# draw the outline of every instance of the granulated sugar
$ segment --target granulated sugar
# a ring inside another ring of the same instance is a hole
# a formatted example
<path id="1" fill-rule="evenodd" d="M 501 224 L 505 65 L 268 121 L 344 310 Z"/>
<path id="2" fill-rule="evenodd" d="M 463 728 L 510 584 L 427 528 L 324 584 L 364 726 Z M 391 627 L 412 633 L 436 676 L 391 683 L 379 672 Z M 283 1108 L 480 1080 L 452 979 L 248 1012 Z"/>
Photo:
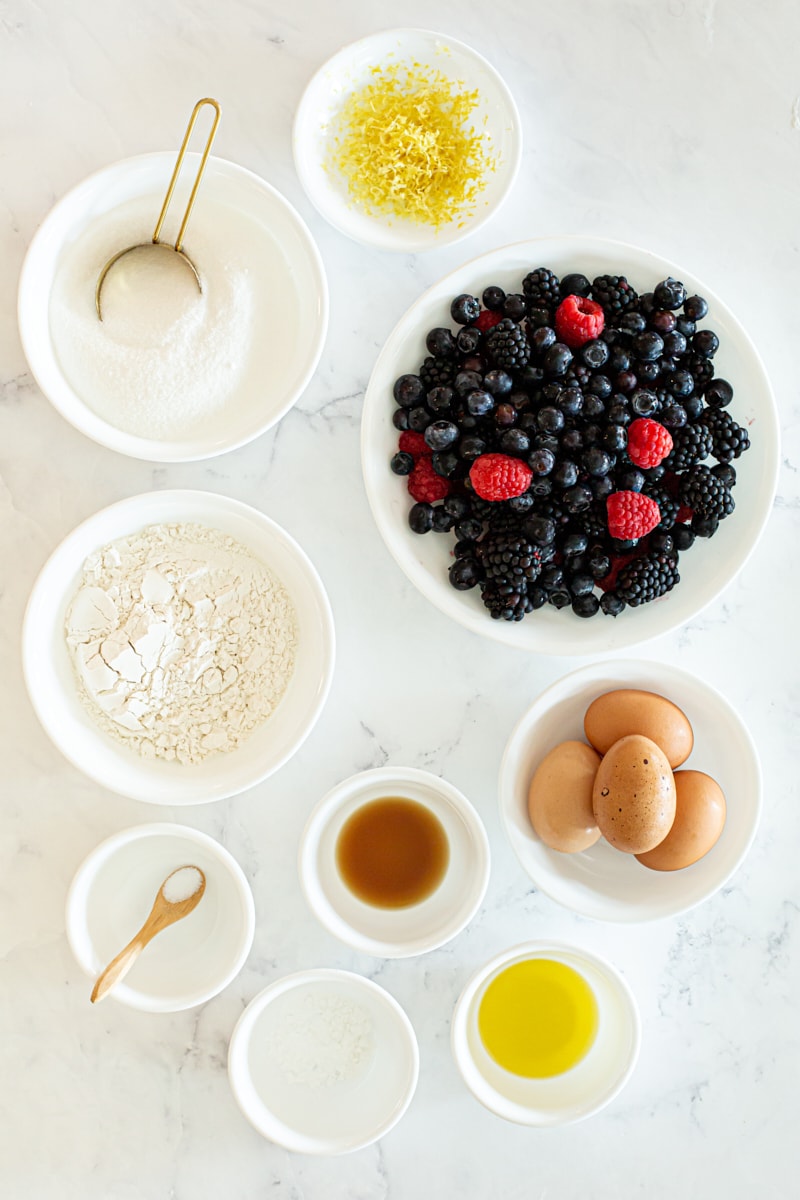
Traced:
<path id="1" fill-rule="evenodd" d="M 98 320 L 94 300 L 95 286 L 102 266 L 114 252 L 150 239 L 153 201 L 139 199 L 96 219 L 67 252 L 55 279 L 50 308 L 50 323 L 55 351 L 65 376 L 81 399 L 98 415 L 117 428 L 136 436 L 169 441 L 201 436 L 222 424 L 232 403 L 248 386 L 255 371 L 263 388 L 263 369 L 255 370 L 255 361 L 263 352 L 265 325 L 261 293 L 269 280 L 255 283 L 250 261 L 265 250 L 254 248 L 254 226 L 240 215 L 212 203 L 198 204 L 184 247 L 201 275 L 201 294 L 188 267 L 176 268 L 166 251 L 127 255 L 110 270 L 103 287 L 103 321 Z"/>

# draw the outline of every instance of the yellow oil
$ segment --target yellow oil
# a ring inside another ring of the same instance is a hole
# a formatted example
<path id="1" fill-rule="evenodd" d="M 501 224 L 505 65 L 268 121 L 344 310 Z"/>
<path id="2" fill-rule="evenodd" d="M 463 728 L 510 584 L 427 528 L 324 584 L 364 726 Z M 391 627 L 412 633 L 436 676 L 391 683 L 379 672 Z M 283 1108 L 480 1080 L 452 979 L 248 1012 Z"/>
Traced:
<path id="1" fill-rule="evenodd" d="M 531 1078 L 548 1078 L 564 1073 L 576 1065 L 588 1052 L 596 1036 L 598 1020 L 597 1004 L 592 990 L 582 975 L 564 963 L 544 958 L 532 958 L 511 965 L 497 975 L 485 990 L 478 1009 L 478 1029 L 483 1044 L 489 1055 L 504 1069 L 516 1075 Z"/>

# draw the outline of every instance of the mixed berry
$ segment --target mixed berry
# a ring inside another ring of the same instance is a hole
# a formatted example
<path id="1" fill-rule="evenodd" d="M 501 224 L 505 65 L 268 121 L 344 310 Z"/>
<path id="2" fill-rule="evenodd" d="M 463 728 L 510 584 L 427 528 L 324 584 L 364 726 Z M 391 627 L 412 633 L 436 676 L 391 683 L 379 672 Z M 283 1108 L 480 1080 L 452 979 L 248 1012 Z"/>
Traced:
<path id="1" fill-rule="evenodd" d="M 734 388 L 713 373 L 719 339 L 711 329 L 700 327 L 709 305 L 671 277 L 640 296 L 624 276 L 557 275 L 543 266 L 526 274 L 518 294 L 490 284 L 479 298 L 463 293 L 450 306 L 451 327 L 432 328 L 426 338 L 427 355 L 415 373 L 404 374 L 394 383 L 394 424 L 401 434 L 390 468 L 406 480 L 413 503 L 407 519 L 414 533 L 445 532 L 456 538 L 448 580 L 458 590 L 477 588 L 492 618 L 515 621 L 548 604 L 588 618 L 599 612 L 612 616 L 663 596 L 679 582 L 679 556 L 713 534 L 734 508 L 735 469 L 731 463 L 750 447 L 748 433 L 728 412 Z"/>

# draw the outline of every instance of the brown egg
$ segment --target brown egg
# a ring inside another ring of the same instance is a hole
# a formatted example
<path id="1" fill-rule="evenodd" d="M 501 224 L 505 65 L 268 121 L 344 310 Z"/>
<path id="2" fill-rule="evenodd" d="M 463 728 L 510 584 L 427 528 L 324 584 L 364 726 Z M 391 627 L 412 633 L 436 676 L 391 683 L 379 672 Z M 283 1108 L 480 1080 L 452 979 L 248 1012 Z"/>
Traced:
<path id="1" fill-rule="evenodd" d="M 529 815 L 535 831 L 541 840 L 551 848 L 567 853 L 579 852 L 593 845 L 600 838 L 600 831 L 594 818 L 592 806 L 592 790 L 595 776 L 600 763 L 600 757 L 590 746 L 578 741 L 567 741 L 558 745 L 546 755 L 538 767 L 530 784 L 528 804 Z"/>
<path id="2" fill-rule="evenodd" d="M 629 735 L 622 738 L 612 745 L 601 761 L 593 786 L 593 811 L 602 835 L 617 849 L 636 854 L 650 850 L 664 840 L 673 824 L 676 808 L 676 795 L 673 774 L 666 756 L 651 739 L 638 735 Z"/>
<path id="3" fill-rule="evenodd" d="M 715 780 L 700 771 L 686 770 L 674 774 L 676 793 L 676 814 L 672 827 L 664 840 L 651 850 L 636 856 L 642 864 L 654 870 L 669 871 L 681 869 L 694 863 L 711 849 L 721 834 L 726 818 L 726 802 L 723 792 Z"/>
<path id="4" fill-rule="evenodd" d="M 691 752 L 693 745 L 693 733 L 691 725 L 682 710 L 669 700 L 653 692 L 631 689 L 620 689 L 600 695 L 587 709 L 584 720 L 584 728 L 587 739 L 601 754 L 605 754 L 616 741 L 627 735 L 638 734 L 649 738 L 661 748 L 673 768 L 684 762 Z"/>

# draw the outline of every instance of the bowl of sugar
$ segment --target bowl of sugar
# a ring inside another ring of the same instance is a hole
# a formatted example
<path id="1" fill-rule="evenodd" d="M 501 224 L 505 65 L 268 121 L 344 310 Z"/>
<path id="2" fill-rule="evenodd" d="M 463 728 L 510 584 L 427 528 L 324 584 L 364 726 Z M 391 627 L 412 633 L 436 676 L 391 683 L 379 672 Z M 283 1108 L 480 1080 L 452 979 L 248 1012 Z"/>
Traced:
<path id="1" fill-rule="evenodd" d="M 126 976 L 111 989 L 110 998 L 129 1007 L 148 1012 L 177 1012 L 205 1003 L 225 988 L 239 973 L 249 953 L 255 932 L 255 909 L 251 890 L 243 871 L 230 852 L 210 836 L 186 826 L 167 822 L 134 826 L 113 835 L 94 848 L 78 868 L 69 890 L 66 905 L 66 926 L 69 943 L 78 964 L 88 977 L 95 978 L 143 924 L 163 880 L 177 869 L 188 864 L 201 868 L 207 882 L 201 901 L 189 915 L 163 931 L 147 945 Z M 87 983 L 87 1004 L 91 989 Z"/>
<path id="2" fill-rule="evenodd" d="M 328 321 L 328 284 L 319 252 L 303 220 L 277 190 L 252 172 L 226 160 L 210 157 L 186 235 L 185 247 L 199 271 L 202 288 L 144 257 L 129 270 L 111 273 L 103 289 L 103 321 L 95 309 L 95 288 L 102 266 L 121 247 L 149 240 L 175 160 L 172 153 L 153 153 L 118 162 L 89 177 L 57 202 L 34 236 L 23 265 L 17 299 L 20 337 L 32 372 L 45 396 L 69 423 L 99 444 L 135 458 L 163 462 L 193 461 L 218 455 L 249 442 L 277 423 L 307 387 L 322 352 Z M 167 223 L 183 210 L 199 157 L 188 153 Z"/>
<path id="3" fill-rule="evenodd" d="M 271 775 L 298 750 L 323 710 L 332 678 L 335 650 L 333 618 L 325 589 L 311 561 L 290 535 L 261 512 L 222 495 L 178 489 L 149 493 L 127 499 L 96 513 L 70 533 L 47 561 L 34 585 L 24 619 L 22 641 L 23 669 L 29 696 L 46 733 L 70 762 L 106 789 L 154 804 L 189 805 L 233 796 Z"/>
<path id="4" fill-rule="evenodd" d="M 358 974 L 336 969 L 309 969 L 278 979 L 254 998 L 243 1012 L 233 1032 L 229 1046 L 228 1067 L 230 1086 L 243 1114 L 266 1139 L 297 1153 L 337 1156 L 364 1148 L 386 1134 L 402 1118 L 415 1093 L 419 1070 L 419 1050 L 411 1022 L 399 1003 L 383 988 Z"/>

